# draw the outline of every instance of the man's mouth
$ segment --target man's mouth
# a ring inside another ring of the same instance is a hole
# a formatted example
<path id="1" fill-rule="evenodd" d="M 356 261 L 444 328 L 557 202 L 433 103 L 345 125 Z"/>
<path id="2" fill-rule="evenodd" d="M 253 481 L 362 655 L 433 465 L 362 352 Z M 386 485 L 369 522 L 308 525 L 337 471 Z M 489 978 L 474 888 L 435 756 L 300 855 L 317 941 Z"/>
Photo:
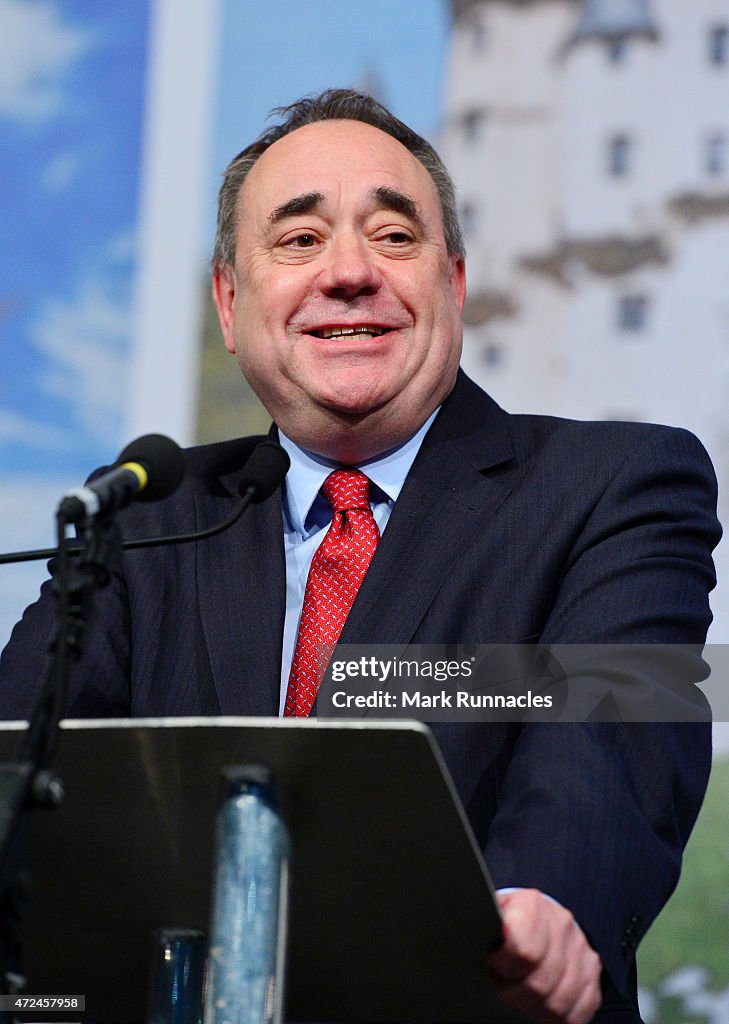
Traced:
<path id="1" fill-rule="evenodd" d="M 390 330 L 392 328 L 376 325 L 354 325 L 352 326 L 340 326 L 326 327 L 312 330 L 308 333 L 318 338 L 326 340 L 355 337 L 367 339 L 378 337 Z"/>

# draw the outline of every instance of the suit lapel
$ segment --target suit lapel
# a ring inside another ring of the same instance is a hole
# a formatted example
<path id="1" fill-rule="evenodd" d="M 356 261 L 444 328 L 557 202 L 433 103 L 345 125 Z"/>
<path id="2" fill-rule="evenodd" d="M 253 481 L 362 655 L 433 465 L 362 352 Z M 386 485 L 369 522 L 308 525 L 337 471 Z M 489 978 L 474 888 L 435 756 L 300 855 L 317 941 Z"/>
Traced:
<path id="1" fill-rule="evenodd" d="M 341 636 L 340 643 L 408 643 L 458 559 L 511 491 L 507 478 L 495 469 L 513 458 L 507 415 L 463 375 L 459 375 L 458 383 L 429 432 L 409 474 Z"/>
<path id="2" fill-rule="evenodd" d="M 280 490 L 261 504 L 250 507 L 233 527 L 218 536 L 198 543 L 197 563 L 199 607 L 221 715 L 278 715 L 281 651 L 285 603 L 285 573 Z M 212 493 L 198 495 L 196 502 L 198 528 L 205 529 L 229 515 L 240 500 L 237 495 L 237 480 L 240 470 L 221 477 L 224 495 Z"/>

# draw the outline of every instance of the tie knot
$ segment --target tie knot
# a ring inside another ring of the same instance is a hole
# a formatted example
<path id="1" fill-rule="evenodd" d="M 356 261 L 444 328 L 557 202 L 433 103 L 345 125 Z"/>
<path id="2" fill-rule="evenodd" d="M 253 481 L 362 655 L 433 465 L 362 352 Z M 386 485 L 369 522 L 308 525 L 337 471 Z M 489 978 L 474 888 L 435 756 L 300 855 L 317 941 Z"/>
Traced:
<path id="1" fill-rule="evenodd" d="M 366 475 L 355 469 L 341 469 L 333 472 L 328 476 L 321 488 L 322 492 L 332 506 L 334 513 L 355 509 L 369 509 L 369 494 L 370 482 Z"/>

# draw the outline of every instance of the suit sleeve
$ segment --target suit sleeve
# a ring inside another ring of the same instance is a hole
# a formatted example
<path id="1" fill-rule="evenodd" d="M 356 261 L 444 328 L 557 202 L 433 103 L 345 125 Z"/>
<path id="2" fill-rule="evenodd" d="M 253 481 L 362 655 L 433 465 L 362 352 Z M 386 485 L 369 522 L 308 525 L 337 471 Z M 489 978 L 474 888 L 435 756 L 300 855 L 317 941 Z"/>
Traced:
<path id="1" fill-rule="evenodd" d="M 534 886 L 552 896 L 574 913 L 619 991 L 627 993 L 634 987 L 634 948 L 677 884 L 683 849 L 700 807 L 710 768 L 710 725 L 706 723 L 597 723 L 528 724 L 520 730 L 484 852 L 496 886 Z M 711 618 L 707 596 L 715 582 L 711 551 L 721 535 L 715 514 L 716 482 L 708 457 L 692 434 L 665 428 L 654 428 L 629 452 L 591 510 L 566 560 L 553 607 L 540 640 L 546 644 L 618 644 L 622 664 L 631 661 L 631 645 L 659 644 L 686 645 L 684 663 L 695 682 L 706 675 L 700 653 Z M 636 672 L 645 671 L 645 653 L 634 646 Z"/>
<path id="2" fill-rule="evenodd" d="M 82 661 L 72 657 L 69 670 L 69 691 L 64 717 L 94 718 L 125 717 L 130 714 L 130 689 L 131 637 L 130 612 L 124 581 L 116 560 L 108 587 L 95 593 L 90 601 L 79 645 Z M 29 718 L 37 700 L 50 663 L 50 645 L 57 629 L 57 603 L 52 590 L 52 583 L 49 579 L 42 587 L 39 599 L 27 608 L 14 628 L 9 642 L 0 656 L 0 718 L 8 720 Z"/>

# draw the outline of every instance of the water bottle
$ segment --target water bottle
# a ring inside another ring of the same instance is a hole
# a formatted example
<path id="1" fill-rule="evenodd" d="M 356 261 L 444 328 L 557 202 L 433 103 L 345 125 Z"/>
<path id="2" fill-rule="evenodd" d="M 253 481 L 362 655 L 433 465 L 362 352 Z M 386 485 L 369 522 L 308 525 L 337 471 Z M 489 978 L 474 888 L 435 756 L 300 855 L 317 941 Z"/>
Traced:
<path id="1" fill-rule="evenodd" d="M 207 949 L 207 939 L 202 931 L 186 928 L 158 928 L 152 934 L 153 951 L 146 1020 L 148 1024 L 203 1024 L 203 997 Z"/>
<path id="2" fill-rule="evenodd" d="M 289 852 L 288 832 L 278 812 L 274 781 L 269 770 L 257 765 L 223 769 L 224 798 L 216 821 L 216 858 L 204 1024 L 280 1024 L 282 1016 Z"/>

